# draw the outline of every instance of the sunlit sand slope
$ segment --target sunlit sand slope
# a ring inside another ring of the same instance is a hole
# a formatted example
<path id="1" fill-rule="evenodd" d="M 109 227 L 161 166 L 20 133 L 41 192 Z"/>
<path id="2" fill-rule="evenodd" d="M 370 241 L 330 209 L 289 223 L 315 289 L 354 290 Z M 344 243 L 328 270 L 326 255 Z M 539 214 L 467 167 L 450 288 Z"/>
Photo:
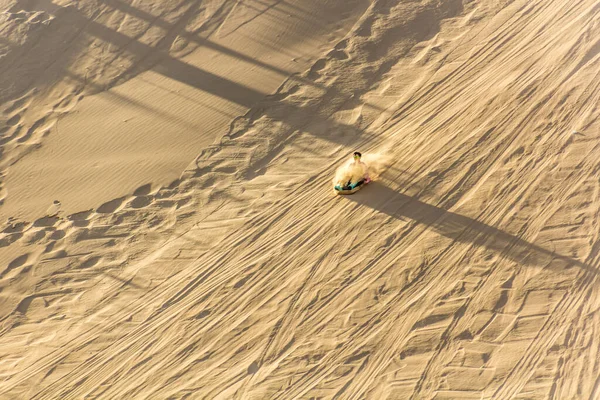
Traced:
<path id="1" fill-rule="evenodd" d="M 303 73 L 285 80 L 278 88 L 232 120 L 226 134 L 203 149 L 174 183 L 157 187 L 145 186 L 81 212 L 7 224 L 1 238 L 7 266 L 1 273 L 0 393 L 6 398 L 147 398 L 292 399 L 296 398 L 393 399 L 584 399 L 600 397 L 600 295 L 598 286 L 600 215 L 600 144 L 598 114 L 600 95 L 600 9 L 594 0 L 437 1 L 405 2 L 373 0 L 344 37 L 332 44 Z M 356 149 L 385 161 L 386 170 L 373 182 L 351 197 L 333 195 L 330 182 L 336 169 Z"/>

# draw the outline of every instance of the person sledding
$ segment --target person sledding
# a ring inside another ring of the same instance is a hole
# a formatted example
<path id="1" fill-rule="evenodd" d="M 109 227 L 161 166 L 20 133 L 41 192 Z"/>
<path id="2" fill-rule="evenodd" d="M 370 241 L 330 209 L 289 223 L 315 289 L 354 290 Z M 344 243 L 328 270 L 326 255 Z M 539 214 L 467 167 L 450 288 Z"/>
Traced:
<path id="1" fill-rule="evenodd" d="M 363 185 L 367 184 L 371 181 L 367 165 L 361 161 L 362 154 L 357 151 L 353 153 L 353 161 L 346 166 L 343 177 L 333 188 L 340 194 L 350 194 L 355 192 Z"/>

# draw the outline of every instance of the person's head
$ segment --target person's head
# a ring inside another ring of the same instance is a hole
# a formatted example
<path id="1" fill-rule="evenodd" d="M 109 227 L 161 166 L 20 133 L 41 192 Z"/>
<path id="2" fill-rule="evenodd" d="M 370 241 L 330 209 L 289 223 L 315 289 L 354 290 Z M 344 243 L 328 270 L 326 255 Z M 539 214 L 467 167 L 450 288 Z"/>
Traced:
<path id="1" fill-rule="evenodd" d="M 353 157 L 355 161 L 360 161 L 361 157 L 362 156 L 360 152 L 354 152 Z"/>

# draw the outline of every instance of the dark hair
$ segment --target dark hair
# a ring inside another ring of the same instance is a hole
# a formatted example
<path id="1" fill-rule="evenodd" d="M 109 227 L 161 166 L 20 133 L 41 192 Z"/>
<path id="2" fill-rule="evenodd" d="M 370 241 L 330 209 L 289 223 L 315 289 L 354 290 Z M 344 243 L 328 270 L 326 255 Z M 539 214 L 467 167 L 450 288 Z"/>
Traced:
<path id="1" fill-rule="evenodd" d="M 354 152 L 354 156 L 358 156 L 360 157 L 363 155 L 361 153 L 357 151 L 358 152 Z"/>

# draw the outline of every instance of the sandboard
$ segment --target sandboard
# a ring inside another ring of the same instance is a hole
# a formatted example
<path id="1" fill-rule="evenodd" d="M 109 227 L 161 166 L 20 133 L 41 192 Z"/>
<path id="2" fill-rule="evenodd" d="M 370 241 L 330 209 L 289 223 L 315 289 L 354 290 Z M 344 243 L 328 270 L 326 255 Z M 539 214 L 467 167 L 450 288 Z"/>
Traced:
<path id="1" fill-rule="evenodd" d="M 339 185 L 335 185 L 334 188 L 334 192 L 339 195 L 349 195 L 353 194 L 358 191 L 369 183 L 371 181 L 368 179 L 366 180 L 360 181 L 355 184 L 349 186 L 345 186 L 343 187 Z"/>

